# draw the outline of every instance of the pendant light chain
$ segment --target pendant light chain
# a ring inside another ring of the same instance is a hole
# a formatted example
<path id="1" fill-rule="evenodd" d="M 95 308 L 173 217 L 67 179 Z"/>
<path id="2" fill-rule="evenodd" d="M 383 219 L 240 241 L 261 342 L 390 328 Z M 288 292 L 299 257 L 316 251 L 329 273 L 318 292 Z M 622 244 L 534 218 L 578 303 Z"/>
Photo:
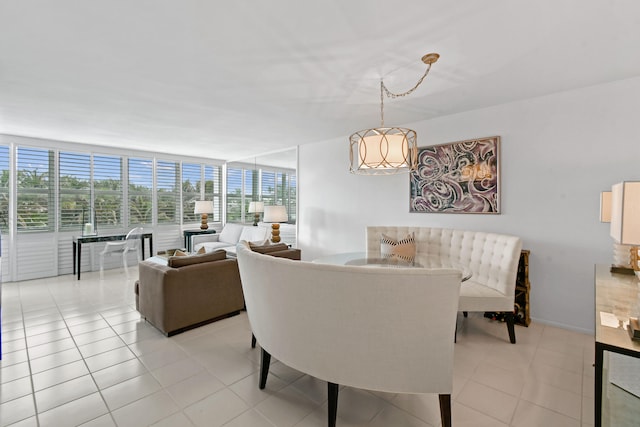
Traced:
<path id="1" fill-rule="evenodd" d="M 423 81 L 427 76 L 431 68 L 432 63 L 429 63 L 425 72 L 423 75 L 413 87 L 405 92 L 396 94 L 390 91 L 385 85 L 382 78 L 380 84 L 381 114 L 381 127 L 384 127 L 384 95 L 386 94 L 387 97 L 394 99 L 399 97 L 403 97 L 409 95 L 418 88 Z"/>

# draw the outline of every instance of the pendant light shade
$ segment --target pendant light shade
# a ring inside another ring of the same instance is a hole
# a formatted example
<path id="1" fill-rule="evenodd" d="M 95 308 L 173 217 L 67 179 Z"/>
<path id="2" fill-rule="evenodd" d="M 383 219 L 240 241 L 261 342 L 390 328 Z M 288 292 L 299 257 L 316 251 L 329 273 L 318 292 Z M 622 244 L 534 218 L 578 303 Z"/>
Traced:
<path id="1" fill-rule="evenodd" d="M 416 132 L 410 129 L 402 128 L 386 128 L 382 127 L 359 131 L 350 136 L 350 171 L 353 173 L 374 175 L 379 174 L 394 174 L 408 171 L 416 168 L 417 160 L 417 141 Z"/>

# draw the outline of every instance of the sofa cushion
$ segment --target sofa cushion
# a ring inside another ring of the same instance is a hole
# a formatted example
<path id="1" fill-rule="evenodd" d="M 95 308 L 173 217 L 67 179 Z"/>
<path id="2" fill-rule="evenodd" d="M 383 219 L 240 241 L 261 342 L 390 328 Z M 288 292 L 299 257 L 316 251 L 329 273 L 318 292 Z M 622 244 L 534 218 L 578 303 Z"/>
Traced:
<path id="1" fill-rule="evenodd" d="M 415 259 L 416 253 L 416 246 L 414 238 L 414 233 L 409 233 L 404 239 L 396 240 L 384 234 L 381 235 L 380 250 L 382 257 L 394 257 L 406 261 L 411 262 Z"/>
<path id="2" fill-rule="evenodd" d="M 218 241 L 225 243 L 228 245 L 235 245 L 239 240 L 241 234 L 243 230 L 244 226 L 240 224 L 226 223 L 219 235 Z"/>
<path id="3" fill-rule="evenodd" d="M 190 265 L 202 263 L 206 262 L 217 261 L 226 259 L 226 252 L 223 250 L 216 250 L 218 251 L 210 252 L 206 253 L 180 257 L 170 257 L 168 260 L 168 266 L 170 267 L 177 268 Z"/>

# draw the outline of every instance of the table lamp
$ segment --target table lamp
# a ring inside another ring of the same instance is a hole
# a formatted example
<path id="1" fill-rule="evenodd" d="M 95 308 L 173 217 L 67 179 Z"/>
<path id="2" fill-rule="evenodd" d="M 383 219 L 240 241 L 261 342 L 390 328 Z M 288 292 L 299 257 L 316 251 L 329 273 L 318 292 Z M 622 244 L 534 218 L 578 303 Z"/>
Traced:
<path id="1" fill-rule="evenodd" d="M 203 230 L 208 230 L 207 218 L 208 220 L 208 213 L 213 213 L 214 209 L 213 201 L 196 201 L 194 211 L 195 214 L 201 214 L 201 224 L 200 228 Z"/>
<path id="2" fill-rule="evenodd" d="M 623 245 L 631 245 L 630 250 L 630 254 L 631 266 L 639 278 L 640 276 L 640 267 L 638 261 L 638 245 L 640 245 L 640 181 L 624 181 L 612 186 L 611 205 L 611 215 L 610 234 L 616 243 Z"/>
<path id="3" fill-rule="evenodd" d="M 614 259 L 610 269 L 611 273 L 628 274 L 634 274 L 634 270 L 631 266 L 630 256 L 631 252 L 631 246 L 627 245 L 623 245 L 615 242 L 613 244 L 613 257 Z M 600 196 L 600 222 L 605 223 L 611 223 L 611 215 L 612 191 L 603 191 Z"/>
<path id="4" fill-rule="evenodd" d="M 286 207 L 281 205 L 277 205 L 273 206 L 264 206 L 264 214 L 263 221 L 266 223 L 272 223 L 272 237 L 271 241 L 274 243 L 280 242 L 280 225 L 279 223 L 288 221 L 288 217 Z"/>
<path id="5" fill-rule="evenodd" d="M 248 213 L 254 213 L 254 221 L 253 226 L 257 226 L 258 224 L 260 213 L 264 212 L 264 202 L 258 201 L 251 201 L 248 208 Z"/>

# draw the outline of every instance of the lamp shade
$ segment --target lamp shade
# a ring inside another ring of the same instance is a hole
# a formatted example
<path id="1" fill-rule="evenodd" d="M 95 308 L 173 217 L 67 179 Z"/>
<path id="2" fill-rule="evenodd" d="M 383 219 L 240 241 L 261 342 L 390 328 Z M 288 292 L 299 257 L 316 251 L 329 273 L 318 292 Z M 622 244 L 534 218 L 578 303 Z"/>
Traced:
<path id="1" fill-rule="evenodd" d="M 610 235 L 616 242 L 625 245 L 640 245 L 640 182 L 625 181 L 612 186 L 611 205 L 611 216 Z"/>
<path id="2" fill-rule="evenodd" d="M 286 207 L 281 205 L 277 205 L 275 206 L 264 206 L 264 214 L 263 221 L 267 223 L 277 223 L 284 222 L 288 221 L 288 217 Z"/>
<path id="3" fill-rule="evenodd" d="M 607 223 L 611 223 L 611 201 L 612 191 L 604 191 L 606 192 L 601 192 L 600 197 L 600 222 Z"/>
<path id="4" fill-rule="evenodd" d="M 248 213 L 260 213 L 264 212 L 264 202 L 258 201 L 251 201 L 248 208 Z"/>
<path id="5" fill-rule="evenodd" d="M 415 131 L 403 128 L 375 128 L 354 133 L 350 138 L 350 169 L 352 173 L 358 174 L 381 175 L 405 172 L 416 169 L 417 163 L 417 140 Z"/>
<path id="6" fill-rule="evenodd" d="M 214 209 L 213 201 L 196 201 L 195 204 L 194 213 L 197 214 L 209 213 L 213 213 Z"/>

